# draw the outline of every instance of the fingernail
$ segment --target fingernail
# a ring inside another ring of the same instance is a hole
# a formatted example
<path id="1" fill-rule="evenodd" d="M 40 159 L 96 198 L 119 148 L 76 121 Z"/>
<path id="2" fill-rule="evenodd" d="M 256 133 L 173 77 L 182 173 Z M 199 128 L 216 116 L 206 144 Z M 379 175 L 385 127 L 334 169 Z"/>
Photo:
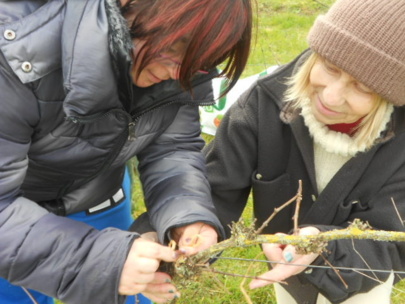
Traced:
<path id="1" fill-rule="evenodd" d="M 251 290 L 261 287 L 259 283 L 255 281 L 252 281 L 249 285 L 249 287 Z"/>
<path id="2" fill-rule="evenodd" d="M 165 283 L 171 283 L 171 279 L 165 279 Z M 170 291 L 169 290 L 169 292 L 170 292 Z"/>
<path id="3" fill-rule="evenodd" d="M 187 254 L 188 250 L 184 248 L 180 248 L 179 251 L 182 252 L 180 253 L 184 255 Z"/>
<path id="4" fill-rule="evenodd" d="M 285 262 L 286 260 L 289 264 L 293 259 L 293 254 L 291 252 L 286 252 L 284 255 Z"/>
<path id="5" fill-rule="evenodd" d="M 174 290 L 170 289 L 169 292 L 170 293 L 174 293 Z"/>
<path id="6" fill-rule="evenodd" d="M 190 243 L 192 239 L 191 238 L 187 238 L 183 241 L 188 244 L 189 243 Z"/>
<path id="7" fill-rule="evenodd" d="M 176 260 L 182 256 L 184 255 L 183 250 L 179 249 L 178 251 L 177 249 L 174 253 L 174 259 Z"/>
<path id="8" fill-rule="evenodd" d="M 174 297 L 174 299 L 176 299 L 180 297 L 180 295 L 179 294 L 175 294 Z"/>

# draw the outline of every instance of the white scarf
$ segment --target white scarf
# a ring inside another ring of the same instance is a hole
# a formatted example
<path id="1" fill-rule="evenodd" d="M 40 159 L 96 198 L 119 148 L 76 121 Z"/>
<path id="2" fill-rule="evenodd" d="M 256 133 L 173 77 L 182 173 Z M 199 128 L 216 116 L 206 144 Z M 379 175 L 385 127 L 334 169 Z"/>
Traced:
<path id="1" fill-rule="evenodd" d="M 318 192 L 320 194 L 339 169 L 358 152 L 364 152 L 368 147 L 364 144 L 357 144 L 353 137 L 352 137 L 347 134 L 331 130 L 324 124 L 316 120 L 312 112 L 309 99 L 303 103 L 301 114 L 312 138 L 314 142 L 314 153 L 315 169 Z M 388 110 L 385 115 L 378 134 L 385 130 L 390 119 L 394 107 L 392 105 Z"/>

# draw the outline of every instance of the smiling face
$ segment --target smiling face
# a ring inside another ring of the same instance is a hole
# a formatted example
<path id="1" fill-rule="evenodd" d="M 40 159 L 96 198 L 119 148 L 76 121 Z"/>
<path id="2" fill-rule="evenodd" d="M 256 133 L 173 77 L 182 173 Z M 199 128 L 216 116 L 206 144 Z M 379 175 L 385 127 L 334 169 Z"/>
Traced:
<path id="1" fill-rule="evenodd" d="M 140 70 L 139 75 L 138 73 L 143 56 L 142 52 L 145 52 L 142 49 L 144 42 L 134 38 L 133 58 L 135 59 L 131 71 L 131 76 L 134 84 L 139 87 L 145 88 L 169 79 L 177 80 L 179 77 L 179 73 L 181 65 L 187 45 L 186 40 L 182 40 L 174 44 L 166 51 L 161 53 L 150 61 L 145 67 Z"/>
<path id="2" fill-rule="evenodd" d="M 311 70 L 309 80 L 310 97 L 312 110 L 314 115 L 317 120 L 325 124 L 353 123 L 370 113 L 373 109 L 376 103 L 375 94 L 367 87 L 342 70 L 325 60 L 317 59 Z"/>

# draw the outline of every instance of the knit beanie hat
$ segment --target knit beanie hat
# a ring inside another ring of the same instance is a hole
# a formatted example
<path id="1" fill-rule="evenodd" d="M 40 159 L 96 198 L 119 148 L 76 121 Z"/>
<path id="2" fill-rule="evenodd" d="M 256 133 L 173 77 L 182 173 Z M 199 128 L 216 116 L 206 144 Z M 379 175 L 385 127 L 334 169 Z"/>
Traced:
<path id="1" fill-rule="evenodd" d="M 356 79 L 396 106 L 405 105 L 405 0 L 337 0 L 326 14 L 318 17 L 308 35 L 308 43 L 312 50 Z"/>

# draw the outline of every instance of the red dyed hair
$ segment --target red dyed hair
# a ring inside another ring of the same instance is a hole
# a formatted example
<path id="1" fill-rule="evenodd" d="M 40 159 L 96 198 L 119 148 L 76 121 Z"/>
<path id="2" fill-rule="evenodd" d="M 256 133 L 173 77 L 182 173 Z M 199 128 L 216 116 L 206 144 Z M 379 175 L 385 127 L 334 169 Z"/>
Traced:
<path id="1" fill-rule="evenodd" d="M 226 63 L 220 75 L 229 79 L 227 92 L 236 82 L 241 75 L 246 65 L 249 55 L 252 33 L 252 0 L 129 0 L 122 8 L 123 16 L 135 14 L 130 30 L 131 37 L 145 41 L 144 50 L 144 57 L 139 70 L 144 68 L 154 57 L 184 37 L 188 37 L 188 46 L 180 69 L 179 80 L 181 85 L 188 90 L 191 86 L 191 80 L 197 69 L 209 70 L 224 62 Z"/>

